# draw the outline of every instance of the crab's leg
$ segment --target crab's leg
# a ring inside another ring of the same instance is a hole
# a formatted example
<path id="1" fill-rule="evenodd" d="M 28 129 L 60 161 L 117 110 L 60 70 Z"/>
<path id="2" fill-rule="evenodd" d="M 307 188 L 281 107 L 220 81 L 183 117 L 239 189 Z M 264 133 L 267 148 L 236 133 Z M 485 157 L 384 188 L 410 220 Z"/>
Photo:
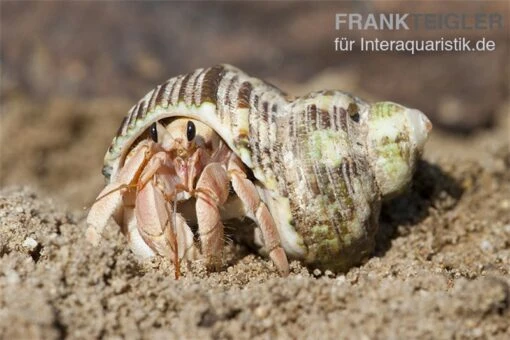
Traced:
<path id="1" fill-rule="evenodd" d="M 218 270 L 221 264 L 224 236 L 224 227 L 221 221 L 219 209 L 218 207 L 224 204 L 228 197 L 229 192 L 228 187 L 229 179 L 227 173 L 220 163 L 210 163 L 204 169 L 199 179 L 195 190 L 196 204 L 196 210 L 199 234 L 202 247 L 202 253 L 206 261 L 206 265 L 209 270 Z"/>
<path id="2" fill-rule="evenodd" d="M 186 173 L 182 176 L 184 181 L 188 188 L 193 188 L 195 182 L 202 171 L 209 162 L 209 156 L 201 149 L 197 149 L 190 158 L 186 164 Z"/>
<path id="3" fill-rule="evenodd" d="M 140 235 L 144 242 L 156 253 L 171 260 L 176 267 L 176 278 L 178 278 L 180 272 L 179 267 L 181 259 L 187 258 L 192 259 L 196 252 L 194 248 L 193 234 L 182 215 L 178 213 L 174 215 L 172 205 L 166 201 L 162 192 L 150 182 L 138 193 L 135 211 L 137 225 L 137 232 L 132 235 L 132 241 L 136 241 L 136 236 Z"/>
<path id="4" fill-rule="evenodd" d="M 193 239 L 193 235 L 184 218 L 173 210 L 172 202 L 169 198 L 175 199 L 176 194 L 176 190 L 179 180 L 176 176 L 171 159 L 170 159 L 167 153 L 161 152 L 154 155 L 147 165 L 142 175 L 138 184 L 139 189 L 137 194 L 135 206 L 135 214 L 137 223 L 137 227 L 139 234 L 148 246 L 157 253 L 172 260 L 176 266 L 176 276 L 179 276 L 179 258 L 184 258 L 194 248 Z M 136 240 L 137 234 L 133 234 Z"/>
<path id="5" fill-rule="evenodd" d="M 287 257 L 281 245 L 280 238 L 275 222 L 266 205 L 260 198 L 255 186 L 246 176 L 239 159 L 233 155 L 230 159 L 228 165 L 228 172 L 231 178 L 233 189 L 244 204 L 248 216 L 252 218 L 257 223 L 261 230 L 265 245 L 270 257 L 282 275 L 287 276 L 289 272 L 289 266 Z"/>
<path id="6" fill-rule="evenodd" d="M 192 252 L 193 245 L 193 233 L 180 213 L 175 213 L 175 231 L 174 228 L 174 216 L 172 204 L 165 200 L 165 196 L 159 188 L 150 182 L 138 193 L 136 202 L 135 213 L 138 231 L 141 236 L 150 247 L 157 253 L 168 258 L 173 259 L 175 254 L 175 247 L 176 243 L 179 258 L 187 258 L 187 253 Z M 174 233 L 177 233 L 177 239 Z"/>
<path id="7" fill-rule="evenodd" d="M 111 215 L 120 226 L 122 223 L 122 199 L 123 193 L 134 182 L 144 166 L 151 152 L 151 144 L 142 142 L 133 151 L 133 155 L 129 159 L 113 181 L 102 190 L 95 202 L 92 206 L 87 217 L 87 223 L 89 226 L 86 233 L 87 240 L 94 245 L 98 245 L 102 233 Z"/>

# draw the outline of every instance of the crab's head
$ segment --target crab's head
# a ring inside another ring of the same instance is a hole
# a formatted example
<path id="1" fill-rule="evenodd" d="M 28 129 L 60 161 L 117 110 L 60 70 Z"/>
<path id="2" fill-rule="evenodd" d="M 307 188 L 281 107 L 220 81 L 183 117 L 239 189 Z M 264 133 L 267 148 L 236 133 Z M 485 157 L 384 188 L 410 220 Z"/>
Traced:
<path id="1" fill-rule="evenodd" d="M 202 149 L 210 154 L 217 149 L 221 139 L 215 131 L 207 125 L 197 120 L 185 118 L 177 118 L 165 125 L 159 122 L 153 124 L 150 129 L 151 138 L 156 142 L 160 144 L 163 149 L 167 152 L 183 159 L 187 159 L 198 149 Z"/>
<path id="2" fill-rule="evenodd" d="M 409 108 L 390 102 L 379 102 L 371 105 L 367 119 L 368 129 L 368 152 L 375 175 L 376 181 L 383 197 L 390 197 L 402 191 L 411 180 L 418 159 L 423 149 L 432 125 L 428 118 L 419 110 Z"/>

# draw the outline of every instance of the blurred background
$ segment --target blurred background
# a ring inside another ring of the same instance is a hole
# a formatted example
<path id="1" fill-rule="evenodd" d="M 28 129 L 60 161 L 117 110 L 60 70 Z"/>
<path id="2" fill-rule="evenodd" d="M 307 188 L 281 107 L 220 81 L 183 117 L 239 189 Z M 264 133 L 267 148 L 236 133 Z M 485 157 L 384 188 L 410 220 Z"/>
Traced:
<path id="1" fill-rule="evenodd" d="M 288 93 L 303 94 L 311 90 L 330 88 L 347 91 L 369 100 L 390 100 L 425 111 L 434 123 L 434 132 L 460 141 L 483 131 L 490 133 L 509 112 L 509 5 L 508 1 L 376 2 L 367 1 L 323 2 L 171 2 L 2 2 L 0 6 L 1 58 L 1 85 L 0 186 L 23 184 L 33 185 L 72 207 L 83 207 L 90 204 L 104 184 L 101 171 L 103 157 L 124 115 L 149 90 L 173 76 L 218 63 L 231 63 L 252 75 L 268 80 Z M 503 16 L 504 28 L 491 30 L 335 31 L 335 13 L 498 13 Z M 350 52 L 334 52 L 334 39 L 338 37 L 375 39 L 451 39 L 460 36 L 474 40 L 484 38 L 496 41 L 496 50 L 491 52 L 398 53 L 394 52 L 366 53 L 356 49 Z"/>

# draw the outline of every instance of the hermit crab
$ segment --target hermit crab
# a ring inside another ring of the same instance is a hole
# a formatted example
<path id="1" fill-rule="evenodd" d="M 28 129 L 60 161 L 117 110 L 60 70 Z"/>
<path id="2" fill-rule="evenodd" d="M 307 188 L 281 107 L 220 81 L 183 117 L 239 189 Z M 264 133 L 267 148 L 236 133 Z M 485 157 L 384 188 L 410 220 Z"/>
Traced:
<path id="1" fill-rule="evenodd" d="M 404 190 L 411 180 L 417 162 L 432 126 L 423 112 L 390 102 L 369 103 L 347 93 L 331 90 L 314 92 L 302 97 L 291 97 L 270 84 L 246 74 L 231 65 L 219 65 L 172 78 L 151 91 L 129 111 L 105 156 L 103 173 L 108 182 L 89 211 L 87 238 L 96 245 L 109 218 L 113 217 L 127 238 L 134 253 L 146 258 L 157 254 L 173 260 L 177 274 L 180 261 L 203 258 L 209 269 L 218 269 L 221 264 L 223 243 L 223 220 L 247 217 L 256 222 L 254 239 L 261 252 L 269 255 L 282 275 L 289 274 L 288 258 L 302 260 L 308 267 L 344 271 L 366 258 L 373 249 L 381 201 Z"/>

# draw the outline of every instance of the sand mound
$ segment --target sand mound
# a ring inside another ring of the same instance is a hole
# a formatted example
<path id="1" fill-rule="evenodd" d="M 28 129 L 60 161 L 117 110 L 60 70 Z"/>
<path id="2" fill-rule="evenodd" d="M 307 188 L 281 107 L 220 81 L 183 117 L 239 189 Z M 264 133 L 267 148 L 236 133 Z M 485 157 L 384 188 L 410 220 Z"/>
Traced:
<path id="1" fill-rule="evenodd" d="M 173 278 L 173 266 L 160 258 L 141 263 L 126 248 L 125 240 L 114 225 L 106 231 L 106 241 L 95 249 L 84 240 L 86 211 L 64 211 L 57 203 L 27 188 L 5 187 L 0 194 L 0 338 L 94 338 L 108 336 L 164 338 L 182 337 L 191 338 L 315 337 L 319 334 L 324 338 L 395 337 L 508 337 L 510 312 L 510 152 L 500 135 L 494 133 L 475 138 L 461 145 L 481 145 L 480 140 L 490 141 L 493 149 L 477 162 L 467 159 L 460 161 L 442 159 L 440 153 L 431 152 L 420 165 L 413 188 L 403 196 L 385 204 L 377 252 L 366 264 L 343 275 L 308 270 L 295 261 L 289 278 L 279 278 L 272 263 L 237 246 L 229 246 L 229 263 L 223 272 L 208 274 L 198 262 L 184 269 L 184 277 L 176 282 Z"/>

